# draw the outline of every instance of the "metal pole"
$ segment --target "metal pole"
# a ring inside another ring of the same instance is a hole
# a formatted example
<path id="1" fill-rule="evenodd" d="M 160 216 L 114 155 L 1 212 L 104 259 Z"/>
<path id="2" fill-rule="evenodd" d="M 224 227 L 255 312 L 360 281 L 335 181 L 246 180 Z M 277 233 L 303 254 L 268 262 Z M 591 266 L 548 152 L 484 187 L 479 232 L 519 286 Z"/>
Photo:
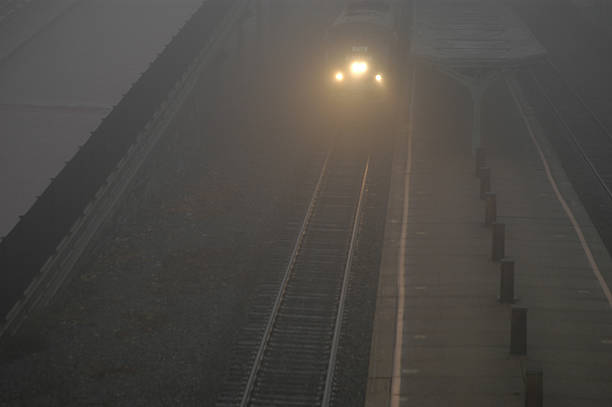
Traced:
<path id="1" fill-rule="evenodd" d="M 485 195 L 486 202 L 485 213 L 485 225 L 489 228 L 496 220 L 496 216 L 497 212 L 496 207 L 496 194 L 488 191 Z"/>
<path id="2" fill-rule="evenodd" d="M 493 261 L 500 261 L 505 255 L 505 224 L 496 222 L 492 224 L 492 255 L 491 257 Z"/>
<path id="3" fill-rule="evenodd" d="M 480 172 L 480 196 L 481 200 L 486 198 L 486 194 L 490 192 L 490 187 L 491 169 L 487 167 L 485 167 L 480 169 L 479 174 Z"/>
<path id="4" fill-rule="evenodd" d="M 510 258 L 504 258 L 501 260 L 500 271 L 500 294 L 499 299 L 500 303 L 514 303 L 514 260 Z"/>
<path id="5" fill-rule="evenodd" d="M 527 308 L 521 307 L 513 307 L 511 314 L 511 332 L 510 353 L 513 355 L 526 355 L 527 351 Z"/>
<path id="6" fill-rule="evenodd" d="M 531 368 L 526 371 L 525 407 L 543 407 L 543 372 L 541 368 Z"/>
<path id="7" fill-rule="evenodd" d="M 484 148 L 480 147 L 477 147 L 475 151 L 475 174 L 477 177 L 481 176 L 479 172 L 481 168 L 485 167 L 485 153 Z"/>
<path id="8" fill-rule="evenodd" d="M 481 147 L 481 109 L 482 91 L 477 87 L 471 87 L 471 90 L 473 102 L 473 111 L 472 134 L 472 151 L 475 152 L 477 148 Z"/>

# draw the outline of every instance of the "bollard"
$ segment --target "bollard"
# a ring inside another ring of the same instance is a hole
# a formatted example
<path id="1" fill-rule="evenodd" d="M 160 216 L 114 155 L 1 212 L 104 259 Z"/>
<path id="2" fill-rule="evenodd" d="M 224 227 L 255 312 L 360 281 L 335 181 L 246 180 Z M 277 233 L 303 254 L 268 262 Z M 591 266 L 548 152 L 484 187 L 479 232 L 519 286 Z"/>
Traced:
<path id="1" fill-rule="evenodd" d="M 478 147 L 475 152 L 475 173 L 476 177 L 480 177 L 480 169 L 485 166 L 485 157 L 484 150 L 482 147 Z"/>
<path id="2" fill-rule="evenodd" d="M 514 260 L 510 258 L 501 258 L 500 273 L 500 287 L 499 302 L 507 304 L 515 302 L 514 295 Z"/>
<path id="3" fill-rule="evenodd" d="M 490 192 L 490 176 L 491 172 L 490 168 L 486 167 L 482 167 L 481 169 L 480 167 L 480 197 L 481 199 L 485 199 L 485 195 Z"/>
<path id="4" fill-rule="evenodd" d="M 502 259 L 505 255 L 505 224 L 501 223 L 493 222 L 492 225 L 492 255 L 491 257 L 493 261 L 498 261 Z"/>
<path id="5" fill-rule="evenodd" d="M 496 193 L 489 192 L 485 194 L 486 203 L 485 210 L 485 222 L 484 222 L 487 227 L 491 226 L 496 220 Z"/>
<path id="6" fill-rule="evenodd" d="M 543 407 L 543 372 L 541 368 L 529 368 L 526 373 L 525 392 L 525 407 Z"/>
<path id="7" fill-rule="evenodd" d="M 511 314 L 511 330 L 510 353 L 513 355 L 526 355 L 527 349 L 527 308 L 521 307 L 513 307 Z"/>

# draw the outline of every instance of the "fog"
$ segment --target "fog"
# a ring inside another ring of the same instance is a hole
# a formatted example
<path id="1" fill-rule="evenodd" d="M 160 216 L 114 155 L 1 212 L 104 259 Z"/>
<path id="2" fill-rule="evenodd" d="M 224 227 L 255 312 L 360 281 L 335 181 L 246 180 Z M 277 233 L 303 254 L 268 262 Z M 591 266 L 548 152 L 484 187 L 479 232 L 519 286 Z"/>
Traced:
<path id="1" fill-rule="evenodd" d="M 12 6 L 15 11 L 0 21 L 0 139 L 0 236 L 6 235 L 48 185 L 50 181 L 88 138 L 90 134 L 180 28 L 200 4 L 201 0 L 98 0 L 68 1 L 64 0 L 30 1 L 27 7 L 16 8 L 20 2 L 7 2 L 6 14 Z"/>
<path id="2" fill-rule="evenodd" d="M 375 0 L 127 0 L 0 0 L 0 237 L 0 378 L 0 405 L 293 406 L 606 406 L 612 403 L 612 93 L 612 2 L 605 0 Z"/>

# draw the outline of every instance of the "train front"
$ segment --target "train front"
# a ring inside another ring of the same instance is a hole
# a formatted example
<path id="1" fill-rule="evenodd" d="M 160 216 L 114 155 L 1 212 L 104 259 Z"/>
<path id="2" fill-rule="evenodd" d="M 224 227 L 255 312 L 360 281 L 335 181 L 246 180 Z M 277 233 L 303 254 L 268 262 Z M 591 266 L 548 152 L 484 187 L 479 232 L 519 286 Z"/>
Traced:
<path id="1" fill-rule="evenodd" d="M 377 100 L 386 98 L 391 88 L 391 61 L 393 54 L 395 37 L 388 10 L 379 11 L 375 10 L 349 10 L 341 15 L 328 32 L 328 80 L 335 94 Z"/>
<path id="2" fill-rule="evenodd" d="M 362 45 L 352 46 L 352 52 L 346 53 L 344 58 L 336 63 L 332 70 L 330 79 L 337 90 L 357 92 L 365 92 L 375 95 L 382 96 L 384 92 L 387 76 L 387 71 L 383 65 L 368 52 L 370 47 Z"/>

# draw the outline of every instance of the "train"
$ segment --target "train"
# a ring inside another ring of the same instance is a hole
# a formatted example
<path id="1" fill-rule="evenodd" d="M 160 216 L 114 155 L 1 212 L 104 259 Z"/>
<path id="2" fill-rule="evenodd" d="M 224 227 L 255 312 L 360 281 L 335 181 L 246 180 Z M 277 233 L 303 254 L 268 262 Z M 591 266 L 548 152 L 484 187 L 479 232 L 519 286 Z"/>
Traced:
<path id="1" fill-rule="evenodd" d="M 371 97 L 385 97 L 391 91 L 394 72 L 394 65 L 398 44 L 394 15 L 391 2 L 380 0 L 354 0 L 349 2 L 327 31 L 327 50 L 328 78 L 330 86 L 338 93 L 362 94 Z"/>

